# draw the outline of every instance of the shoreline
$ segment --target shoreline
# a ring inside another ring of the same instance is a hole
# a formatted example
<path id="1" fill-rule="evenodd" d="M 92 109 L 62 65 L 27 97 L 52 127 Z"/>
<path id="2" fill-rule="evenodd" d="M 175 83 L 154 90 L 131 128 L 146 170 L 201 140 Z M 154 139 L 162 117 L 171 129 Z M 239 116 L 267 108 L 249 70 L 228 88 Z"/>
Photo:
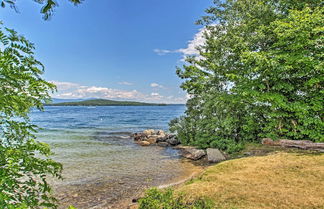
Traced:
<path id="1" fill-rule="evenodd" d="M 125 196 L 123 196 L 113 202 L 100 202 L 100 198 L 91 206 L 84 206 L 79 207 L 75 205 L 78 209 L 88 208 L 86 209 L 101 209 L 105 208 L 110 209 L 135 209 L 138 205 L 137 200 L 144 196 L 145 191 L 149 188 L 154 187 L 159 189 L 163 189 L 171 187 L 178 189 L 189 187 L 185 183 L 202 175 L 206 169 L 212 169 L 217 164 L 211 164 L 211 166 L 208 166 L 202 161 L 199 162 L 186 159 L 181 156 L 182 165 L 186 165 L 189 167 L 184 167 L 183 172 L 176 176 L 174 176 L 170 179 L 164 182 L 161 182 L 157 184 L 146 184 L 142 180 L 142 187 L 136 189 L 130 186 L 133 186 L 127 182 L 124 184 L 132 191 L 124 191 Z M 248 161 L 257 157 L 268 157 L 270 158 L 278 153 L 298 153 L 308 154 L 312 153 L 307 151 L 301 150 L 288 148 L 270 147 L 265 146 L 261 148 L 259 147 L 250 150 L 252 155 L 248 156 L 244 156 L 236 158 L 226 160 L 225 163 L 234 163 L 241 160 Z M 109 190 L 109 184 L 103 186 L 102 189 Z M 98 194 L 92 194 L 93 197 L 96 198 Z M 67 205 L 65 203 L 64 207 L 59 207 L 65 209 Z M 152 148 L 154 146 L 146 148 Z M 75 198 L 79 198 L 76 195 Z"/>
<path id="2" fill-rule="evenodd" d="M 102 209 L 106 208 L 117 209 L 123 209 L 128 208 L 132 209 L 137 207 L 137 200 L 144 196 L 145 191 L 151 187 L 155 187 L 161 189 L 172 187 L 178 188 L 183 186 L 187 182 L 200 176 L 209 166 L 214 164 L 207 163 L 208 157 L 205 152 L 204 157 L 194 160 L 183 155 L 183 149 L 198 150 L 192 147 L 183 146 L 177 143 L 179 146 L 159 146 L 159 140 L 166 138 L 168 144 L 170 139 L 175 140 L 171 136 L 158 131 L 166 137 L 157 137 L 156 140 L 152 140 L 151 146 L 144 145 L 139 144 L 135 137 L 144 137 L 142 134 L 133 134 L 134 140 L 129 138 L 130 142 L 134 144 L 138 149 L 145 150 L 145 153 L 150 153 L 155 155 L 151 155 L 144 156 L 150 163 L 146 170 L 140 169 L 142 162 L 131 159 L 130 164 L 130 170 L 139 169 L 139 172 L 123 173 L 119 176 L 102 178 L 100 177 L 87 181 L 83 177 L 81 182 L 56 186 L 56 192 L 59 203 L 59 209 L 65 209 L 69 206 L 72 205 L 79 209 Z M 264 147 L 244 153 L 243 157 L 247 157 L 247 155 L 264 155 L 275 150 L 281 149 L 277 147 Z M 150 141 L 154 135 L 149 134 L 145 141 Z M 155 158 L 150 158 L 158 155 L 161 157 Z"/>
<path id="3" fill-rule="evenodd" d="M 158 177 L 154 177 L 139 175 L 122 177 L 118 179 L 98 179 L 82 184 L 57 185 L 55 188 L 55 192 L 59 203 L 59 209 L 65 209 L 69 206 L 72 205 L 79 209 L 99 209 L 104 208 L 123 209 L 131 207 L 137 204 L 133 202 L 141 197 L 147 189 L 152 187 L 163 188 L 179 185 L 197 176 L 204 170 L 204 166 L 195 164 L 191 161 L 178 156 L 178 161 L 170 162 L 170 167 L 167 167 L 164 171 L 164 179 L 159 179 Z M 174 171 L 174 166 L 180 167 L 178 171 Z M 161 147 L 160 146 L 159 150 L 166 149 Z M 153 147 L 148 147 L 146 148 L 150 149 Z M 152 170 L 154 170 L 153 166 Z"/>

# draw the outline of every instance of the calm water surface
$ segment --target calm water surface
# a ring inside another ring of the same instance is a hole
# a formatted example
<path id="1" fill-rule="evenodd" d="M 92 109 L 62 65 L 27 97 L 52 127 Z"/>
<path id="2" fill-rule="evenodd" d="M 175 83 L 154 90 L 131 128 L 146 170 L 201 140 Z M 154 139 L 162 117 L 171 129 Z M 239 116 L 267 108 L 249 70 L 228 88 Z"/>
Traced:
<path id="1" fill-rule="evenodd" d="M 54 184 L 61 196 L 61 202 L 68 204 L 73 203 L 80 208 L 106 208 L 105 204 L 111 204 L 124 196 L 128 196 L 144 186 L 153 186 L 168 182 L 172 178 L 183 175 L 188 167 L 179 157 L 178 152 L 172 149 L 161 148 L 156 146 L 142 147 L 135 144 L 129 136 L 132 132 L 142 131 L 146 129 L 158 129 L 167 130 L 169 120 L 184 114 L 185 106 L 120 106 L 108 106 L 106 107 L 46 107 L 44 112 L 34 111 L 31 116 L 34 123 L 43 128 L 38 134 L 38 139 L 50 144 L 55 154 L 53 158 L 64 165 L 64 181 L 55 181 Z M 96 200 L 90 199 L 88 194 L 98 197 Z M 79 199 L 77 203 L 72 201 Z"/>

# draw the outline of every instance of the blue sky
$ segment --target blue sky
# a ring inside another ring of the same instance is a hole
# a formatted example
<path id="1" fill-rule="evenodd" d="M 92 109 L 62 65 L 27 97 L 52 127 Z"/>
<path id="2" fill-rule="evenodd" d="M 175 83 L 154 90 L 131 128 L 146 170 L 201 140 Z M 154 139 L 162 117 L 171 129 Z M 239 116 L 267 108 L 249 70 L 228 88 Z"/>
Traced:
<path id="1" fill-rule="evenodd" d="M 111 99 L 177 103 L 185 103 L 186 95 L 179 87 L 181 80 L 175 75 L 175 67 L 183 65 L 182 60 L 184 55 L 195 53 L 194 47 L 202 42 L 201 33 L 199 33 L 201 27 L 194 24 L 197 19 L 204 14 L 204 10 L 211 5 L 212 0 L 86 0 L 80 5 L 75 7 L 66 0 L 58 1 L 59 5 L 50 21 L 41 20 L 40 5 L 30 0 L 21 0 L 17 3 L 19 14 L 8 8 L 0 10 L 0 18 L 8 28 L 13 28 L 25 36 L 36 45 L 36 56 L 46 67 L 45 78 L 57 84 L 59 91 L 53 95 L 57 98 L 90 98 L 97 97 Z"/>

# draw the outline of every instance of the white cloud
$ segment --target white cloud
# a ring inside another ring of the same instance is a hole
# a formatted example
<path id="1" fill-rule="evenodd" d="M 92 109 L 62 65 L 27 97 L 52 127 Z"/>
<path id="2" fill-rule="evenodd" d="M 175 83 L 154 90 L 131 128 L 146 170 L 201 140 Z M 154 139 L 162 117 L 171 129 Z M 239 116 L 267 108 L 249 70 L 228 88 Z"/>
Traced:
<path id="1" fill-rule="evenodd" d="M 195 34 L 193 40 L 188 41 L 187 47 L 185 48 L 178 49 L 174 50 L 160 49 L 154 49 L 154 52 L 161 56 L 164 55 L 174 53 L 181 53 L 183 56 L 182 62 L 186 56 L 197 55 L 199 55 L 199 50 L 198 52 L 197 48 L 205 44 L 206 39 L 205 41 L 204 33 L 207 31 L 206 28 L 202 28 L 200 29 L 199 29 L 198 33 Z"/>
<path id="2" fill-rule="evenodd" d="M 123 82 L 118 82 L 119 85 L 127 85 L 130 86 L 134 84 L 126 81 L 121 81 Z"/>
<path id="3" fill-rule="evenodd" d="M 161 55 L 161 56 L 166 54 L 173 53 L 177 53 L 177 50 L 169 50 L 157 49 L 152 50 L 159 55 Z"/>
<path id="4" fill-rule="evenodd" d="M 157 83 L 152 83 L 149 85 L 153 88 L 166 88 L 164 86 Z"/>
<path id="5" fill-rule="evenodd" d="M 151 97 L 155 99 L 157 101 L 161 101 L 159 102 L 164 103 L 165 100 L 167 100 L 167 98 L 163 96 L 156 92 L 152 92 L 151 95 Z"/>
<path id="6" fill-rule="evenodd" d="M 78 98 L 96 98 L 117 99 L 134 99 L 143 97 L 145 96 L 141 93 L 135 90 L 129 91 L 114 89 L 105 87 L 89 86 L 84 86 L 76 83 L 64 82 L 54 81 L 50 82 L 54 83 L 57 87 L 58 92 L 52 96 L 54 96 L 54 97 L 67 99 Z"/>
<path id="7" fill-rule="evenodd" d="M 75 83 L 68 82 L 54 81 L 50 81 L 57 86 L 57 92 L 51 96 L 55 98 L 66 99 L 78 99 L 97 98 L 118 100 L 141 101 L 145 102 L 168 103 L 186 103 L 186 97 L 165 96 L 155 92 L 148 94 L 143 93 L 138 91 L 134 89 L 129 91 L 123 90 L 104 87 L 94 86 L 86 86 Z M 158 87 L 162 85 L 157 84 Z M 152 83 L 155 84 L 157 83 Z"/>
<path id="8" fill-rule="evenodd" d="M 204 36 L 205 31 L 206 33 L 206 28 L 201 28 L 198 33 L 195 34 L 194 39 L 189 41 L 187 47 L 187 48 L 177 50 L 180 52 L 184 55 L 198 55 L 199 53 L 200 52 L 196 49 L 200 46 L 204 45 L 206 40 Z"/>

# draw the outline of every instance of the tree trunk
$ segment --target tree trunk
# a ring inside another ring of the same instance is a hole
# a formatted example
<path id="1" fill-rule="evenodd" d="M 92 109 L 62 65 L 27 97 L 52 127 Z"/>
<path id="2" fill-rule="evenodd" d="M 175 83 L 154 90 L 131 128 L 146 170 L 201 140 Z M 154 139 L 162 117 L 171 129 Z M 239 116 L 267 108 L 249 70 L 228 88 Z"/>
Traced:
<path id="1" fill-rule="evenodd" d="M 277 141 L 273 141 L 273 140 L 269 138 L 266 138 L 262 139 L 262 144 L 267 145 L 276 146 L 280 146 L 290 148 L 296 148 L 308 150 L 316 150 L 322 152 L 324 152 L 324 143 L 314 143 L 310 141 L 306 140 L 292 140 L 282 139 Z"/>

